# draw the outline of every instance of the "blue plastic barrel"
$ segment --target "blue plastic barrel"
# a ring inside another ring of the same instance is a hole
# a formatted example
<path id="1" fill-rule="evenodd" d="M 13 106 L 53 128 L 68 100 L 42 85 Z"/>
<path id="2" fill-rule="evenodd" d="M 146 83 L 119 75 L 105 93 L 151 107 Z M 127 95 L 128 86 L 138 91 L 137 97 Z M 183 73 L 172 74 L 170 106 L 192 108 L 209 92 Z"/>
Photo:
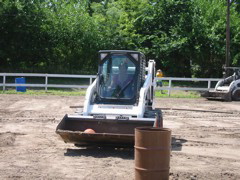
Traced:
<path id="1" fill-rule="evenodd" d="M 26 82 L 24 77 L 19 77 L 21 78 L 15 78 L 15 84 L 25 84 Z M 16 86 L 16 91 L 19 92 L 26 92 L 26 86 Z"/>

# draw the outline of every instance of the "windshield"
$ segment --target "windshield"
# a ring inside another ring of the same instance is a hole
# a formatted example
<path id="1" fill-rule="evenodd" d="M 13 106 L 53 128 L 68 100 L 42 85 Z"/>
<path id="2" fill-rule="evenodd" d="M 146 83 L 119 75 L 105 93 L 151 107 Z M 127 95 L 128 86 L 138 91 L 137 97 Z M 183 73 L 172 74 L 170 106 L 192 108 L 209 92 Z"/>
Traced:
<path id="1" fill-rule="evenodd" d="M 136 85 L 135 81 L 134 81 L 136 73 L 136 66 L 133 62 L 128 56 L 124 55 L 109 55 L 103 62 L 101 66 L 100 73 L 100 79 L 99 94 L 101 98 L 108 98 L 113 99 L 120 98 L 124 98 L 130 99 L 134 97 L 134 92 Z"/>

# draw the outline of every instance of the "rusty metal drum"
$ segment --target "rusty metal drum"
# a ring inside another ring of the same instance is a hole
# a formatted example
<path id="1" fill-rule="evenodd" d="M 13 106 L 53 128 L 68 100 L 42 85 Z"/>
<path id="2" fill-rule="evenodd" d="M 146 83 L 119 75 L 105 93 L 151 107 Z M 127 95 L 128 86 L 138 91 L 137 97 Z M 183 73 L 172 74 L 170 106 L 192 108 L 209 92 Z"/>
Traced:
<path id="1" fill-rule="evenodd" d="M 135 165 L 135 180 L 162 180 L 169 179 L 170 160 L 171 144 L 171 130 L 166 128 L 143 127 L 135 128 Z"/>

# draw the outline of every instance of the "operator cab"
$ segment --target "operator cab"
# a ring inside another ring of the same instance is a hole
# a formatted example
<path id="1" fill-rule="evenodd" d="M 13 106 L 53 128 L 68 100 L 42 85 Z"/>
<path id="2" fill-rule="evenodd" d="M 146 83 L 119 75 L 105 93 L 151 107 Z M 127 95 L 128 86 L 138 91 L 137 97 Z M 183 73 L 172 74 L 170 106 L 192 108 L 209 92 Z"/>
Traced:
<path id="1" fill-rule="evenodd" d="M 132 104 L 136 103 L 138 95 L 140 85 L 139 83 L 143 82 L 143 72 L 145 73 L 145 61 L 141 63 L 144 58 L 142 53 L 135 51 L 125 51 L 113 50 L 111 51 L 100 51 L 99 54 L 100 59 L 98 76 L 99 78 L 97 89 L 97 103 L 109 104 L 117 102 L 123 104 Z M 143 70 L 141 64 L 144 64 L 144 70 Z"/>

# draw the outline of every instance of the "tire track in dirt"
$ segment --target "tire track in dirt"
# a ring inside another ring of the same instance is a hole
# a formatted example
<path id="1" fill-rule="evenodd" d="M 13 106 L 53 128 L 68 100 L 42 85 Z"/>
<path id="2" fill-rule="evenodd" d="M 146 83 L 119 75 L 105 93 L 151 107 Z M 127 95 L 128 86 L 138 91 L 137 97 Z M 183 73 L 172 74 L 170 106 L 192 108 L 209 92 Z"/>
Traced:
<path id="1" fill-rule="evenodd" d="M 65 114 L 69 114 L 75 110 L 68 107 L 71 105 L 83 105 L 84 97 L 44 96 L 4 95 L 0 97 L 0 141 L 5 138 L 7 143 L 0 147 L 0 177 L 4 179 L 86 179 L 94 180 L 97 179 L 115 179 L 119 180 L 134 179 L 134 167 L 133 152 L 108 150 L 86 150 L 77 148 L 70 144 L 65 144 L 55 133 L 55 129 L 58 123 Z M 239 103 L 233 103 L 211 102 L 200 99 L 169 99 L 165 98 L 156 100 L 156 107 L 173 108 L 183 108 L 191 110 L 208 110 L 220 111 L 224 109 L 227 113 L 202 112 L 190 111 L 183 111 L 163 110 L 164 118 L 164 124 L 172 128 L 172 151 L 171 160 L 170 179 L 213 179 L 240 179 L 239 165 L 240 159 L 238 153 L 240 149 L 239 134 Z"/>

